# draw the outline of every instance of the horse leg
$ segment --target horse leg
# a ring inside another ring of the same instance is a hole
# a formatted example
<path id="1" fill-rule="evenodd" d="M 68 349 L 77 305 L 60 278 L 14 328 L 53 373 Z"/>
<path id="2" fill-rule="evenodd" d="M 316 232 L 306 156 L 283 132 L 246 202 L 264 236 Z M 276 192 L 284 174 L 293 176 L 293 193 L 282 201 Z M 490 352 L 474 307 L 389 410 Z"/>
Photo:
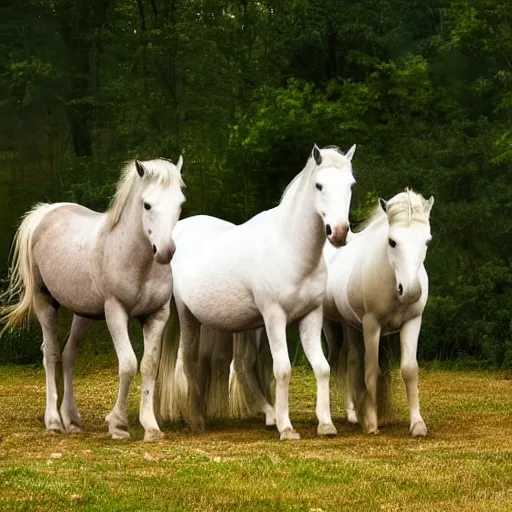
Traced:
<path id="1" fill-rule="evenodd" d="M 321 338 L 323 315 L 322 306 L 312 311 L 301 320 L 299 324 L 299 330 L 301 342 L 306 356 L 311 365 L 314 372 L 317 383 L 317 397 L 316 412 L 319 423 L 317 431 L 318 435 L 329 436 L 333 436 L 337 434 L 336 429 L 332 421 L 330 409 L 330 368 L 322 349 Z"/>
<path id="2" fill-rule="evenodd" d="M 155 313 L 148 317 L 143 326 L 144 350 L 140 368 L 142 380 L 141 395 L 141 401 L 139 415 L 139 420 L 145 431 L 144 436 L 144 441 L 153 441 L 163 438 L 155 416 L 154 407 L 154 403 L 155 385 L 157 376 L 162 344 L 164 330 L 170 315 L 170 310 L 169 303 L 166 303 L 164 307 Z"/>
<path id="3" fill-rule="evenodd" d="M 409 406 L 410 420 L 410 433 L 412 437 L 426 437 L 427 433 L 427 427 L 420 413 L 419 402 L 418 379 L 417 346 L 421 325 L 421 317 L 416 317 L 407 322 L 403 325 L 400 333 L 401 351 L 401 374 L 405 384 Z"/>
<path id="4" fill-rule="evenodd" d="M 366 395 L 366 388 L 364 378 L 364 346 L 360 331 L 349 325 L 344 326 L 345 342 L 341 350 L 346 352 L 346 364 L 344 369 L 346 386 L 345 389 L 347 421 L 352 424 L 358 424 L 358 417 L 356 411 L 360 411 L 362 407 L 362 403 Z"/>
<path id="5" fill-rule="evenodd" d="M 58 305 L 52 297 L 37 292 L 34 296 L 34 310 L 37 318 L 41 326 L 43 337 L 43 363 L 46 375 L 46 406 L 44 418 L 46 429 L 55 432 L 65 432 L 57 407 L 58 397 L 58 393 L 56 379 L 57 365 L 60 364 L 60 350 L 57 333 L 57 323 Z"/>
<path id="6" fill-rule="evenodd" d="M 186 400 L 182 400 L 181 411 L 190 429 L 194 433 L 200 433 L 204 432 L 206 423 L 206 397 L 200 392 L 204 389 L 203 383 L 206 376 L 199 370 L 204 367 L 199 360 L 199 352 L 200 324 L 185 306 L 177 303 L 179 312 L 180 328 L 180 333 L 179 350 L 177 367 L 181 363 L 187 384 L 188 395 Z"/>
<path id="7" fill-rule="evenodd" d="M 80 340 L 85 332 L 92 324 L 93 320 L 81 317 L 75 314 L 73 317 L 71 328 L 64 348 L 62 352 L 62 363 L 64 386 L 64 391 L 63 400 L 60 409 L 60 414 L 66 431 L 72 433 L 80 433 L 82 424 L 81 418 L 75 402 L 73 390 L 73 379 L 72 374 L 75 361 L 78 354 L 79 344 Z"/>
<path id="8" fill-rule="evenodd" d="M 105 316 L 108 328 L 111 335 L 118 359 L 119 365 L 119 388 L 117 400 L 111 412 L 106 416 L 105 420 L 108 424 L 109 433 L 113 439 L 125 439 L 130 437 L 128 430 L 128 421 L 126 408 L 129 389 L 137 370 L 137 360 L 129 339 L 128 326 L 129 318 L 123 306 L 114 299 L 106 300 L 105 307 Z"/>
<path id="9" fill-rule="evenodd" d="M 365 352 L 365 369 L 364 373 L 367 392 L 364 423 L 365 432 L 376 434 L 378 433 L 377 400 L 377 385 L 379 370 L 379 354 L 380 332 L 381 331 L 380 324 L 370 315 L 363 316 L 363 329 Z"/>
<path id="10" fill-rule="evenodd" d="M 276 423 L 280 436 L 280 440 L 299 439 L 300 435 L 293 429 L 289 416 L 289 386 L 291 375 L 291 367 L 286 340 L 286 316 L 283 310 L 279 307 L 275 306 L 263 312 L 263 316 L 273 360 L 273 365 L 274 375 L 276 382 L 276 399 L 275 403 Z"/>

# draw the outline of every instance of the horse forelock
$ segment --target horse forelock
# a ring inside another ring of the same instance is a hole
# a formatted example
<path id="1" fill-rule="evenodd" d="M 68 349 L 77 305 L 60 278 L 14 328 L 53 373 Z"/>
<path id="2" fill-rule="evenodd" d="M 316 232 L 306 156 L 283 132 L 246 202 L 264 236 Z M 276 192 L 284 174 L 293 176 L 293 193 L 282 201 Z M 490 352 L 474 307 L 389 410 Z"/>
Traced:
<path id="1" fill-rule="evenodd" d="M 429 222 L 429 218 L 430 210 L 428 201 L 420 194 L 415 192 L 411 188 L 406 188 L 405 191 L 398 194 L 388 201 L 387 215 L 389 224 L 401 223 L 405 222 L 410 223 L 413 221 L 427 223 Z"/>
<path id="2" fill-rule="evenodd" d="M 145 170 L 144 175 L 140 177 L 136 169 L 134 160 L 129 162 L 124 167 L 109 209 L 108 216 L 111 229 L 119 222 L 122 213 L 134 190 L 142 185 L 146 186 L 150 184 L 162 189 L 166 189 L 178 186 L 185 187 L 181 175 L 172 161 L 162 158 L 141 162 Z"/>
<path id="3" fill-rule="evenodd" d="M 422 195 L 413 191 L 412 189 L 406 188 L 405 191 L 396 195 L 387 202 L 387 210 L 385 213 L 381 206 L 377 205 L 370 216 L 362 223 L 357 231 L 360 232 L 376 225 L 387 219 L 389 225 L 400 223 L 411 223 L 412 221 L 425 223 L 429 223 L 429 218 L 430 210 L 428 201 L 424 199 Z"/>
<path id="4" fill-rule="evenodd" d="M 332 146 L 326 146 L 320 150 L 322 161 L 320 165 L 317 165 L 311 154 L 303 170 L 295 176 L 285 189 L 281 197 L 280 203 L 285 199 L 285 196 L 295 193 L 307 180 L 313 174 L 322 169 L 329 167 L 342 168 L 351 163 L 350 162 L 338 146 L 330 145 Z"/>

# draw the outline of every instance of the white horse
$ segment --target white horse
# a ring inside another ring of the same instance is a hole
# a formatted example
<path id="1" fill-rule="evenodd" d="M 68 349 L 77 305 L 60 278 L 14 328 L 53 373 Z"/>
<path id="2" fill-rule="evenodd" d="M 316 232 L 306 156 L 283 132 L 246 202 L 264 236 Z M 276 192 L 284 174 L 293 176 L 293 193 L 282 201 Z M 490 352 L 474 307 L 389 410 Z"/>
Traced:
<path id="1" fill-rule="evenodd" d="M 322 306 L 327 276 L 322 251 L 326 236 L 333 245 L 343 245 L 349 228 L 348 214 L 352 188 L 354 181 L 351 162 L 355 149 L 354 145 L 345 155 L 335 147 L 319 149 L 316 144 L 304 170 L 289 184 L 278 207 L 262 213 L 243 224 L 207 237 L 193 230 L 177 242 L 177 250 L 172 263 L 174 283 L 173 296 L 178 310 L 180 326 L 179 353 L 163 352 L 161 360 L 161 396 L 160 409 L 163 416 L 174 416 L 175 380 L 172 376 L 177 359 L 185 374 L 188 386 L 188 404 L 184 399 L 180 404 L 182 412 L 192 429 L 202 431 L 205 425 L 205 403 L 201 393 L 198 360 L 198 343 L 201 324 L 222 331 L 238 332 L 265 325 L 273 358 L 273 368 L 276 381 L 276 421 L 281 439 L 299 439 L 289 420 L 288 395 L 291 367 L 286 344 L 286 325 L 299 319 L 301 341 L 317 380 L 317 414 L 319 421 L 318 434 L 333 436 L 336 432 L 330 413 L 329 382 L 330 369 L 321 349 Z"/>
<path id="2" fill-rule="evenodd" d="M 337 323 L 343 324 L 348 352 L 346 366 L 348 381 L 347 392 L 347 412 L 349 422 L 355 422 L 361 418 L 365 431 L 371 433 L 378 433 L 377 404 L 377 383 L 379 371 L 378 359 L 380 336 L 400 331 L 401 353 L 401 374 L 406 387 L 410 416 L 410 432 L 413 437 L 426 436 L 427 429 L 419 408 L 417 348 L 423 313 L 428 297 L 428 277 L 423 264 L 431 237 L 429 218 L 435 198 L 425 200 L 421 195 L 407 189 L 387 202 L 381 199 L 374 213 L 362 231 L 353 235 L 346 247 L 338 250 L 328 260 L 328 282 L 324 305 L 324 329 L 331 353 L 337 354 L 341 345 Z M 339 369 L 343 373 L 346 367 L 342 364 Z M 358 415 L 354 410 L 354 400 Z"/>
<path id="3" fill-rule="evenodd" d="M 46 399 L 45 426 L 49 431 L 74 432 L 80 431 L 81 419 L 73 397 L 72 369 L 76 356 L 79 339 L 95 319 L 105 318 L 114 343 L 119 362 L 119 393 L 115 406 L 106 418 L 112 438 L 129 438 L 126 408 L 126 400 L 130 384 L 137 370 L 137 360 L 129 339 L 128 322 L 131 317 L 138 317 L 143 322 L 144 354 L 141 364 L 142 379 L 140 421 L 145 431 L 145 440 L 159 439 L 161 434 L 154 412 L 153 399 L 163 331 L 169 316 L 169 304 L 172 288 L 170 261 L 175 249 L 172 232 L 180 214 L 183 201 L 181 170 L 183 161 L 181 156 L 176 166 L 164 159 L 129 163 L 124 170 L 109 211 L 101 214 L 73 203 L 39 204 L 26 215 L 15 236 L 11 282 L 6 297 L 19 298 L 17 303 L 2 309 L 0 319 L 5 325 L 4 330 L 20 326 L 34 312 L 42 328 L 44 361 L 46 373 Z M 74 312 L 70 334 L 62 356 L 64 395 L 59 415 L 56 370 L 61 356 L 57 335 L 57 313 L 61 305 Z"/>

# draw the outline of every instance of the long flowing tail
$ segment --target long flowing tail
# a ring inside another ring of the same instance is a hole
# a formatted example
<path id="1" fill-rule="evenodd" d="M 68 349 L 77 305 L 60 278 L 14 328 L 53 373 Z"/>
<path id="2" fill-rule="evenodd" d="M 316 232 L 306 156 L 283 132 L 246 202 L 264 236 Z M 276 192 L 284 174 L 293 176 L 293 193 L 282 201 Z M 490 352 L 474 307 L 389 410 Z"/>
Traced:
<path id="1" fill-rule="evenodd" d="M 157 386 L 157 408 L 158 414 L 161 419 L 175 421 L 181 418 L 180 404 L 185 400 L 188 394 L 188 389 L 187 380 L 183 370 L 183 366 L 178 359 L 179 340 L 180 336 L 179 319 L 174 299 L 171 299 L 171 312 L 169 320 L 164 333 L 158 373 Z"/>
<path id="2" fill-rule="evenodd" d="M 34 233 L 44 216 L 52 210 L 61 205 L 62 204 L 38 204 L 33 209 L 26 213 L 21 224 L 16 233 L 12 247 L 9 285 L 7 291 L 0 296 L 0 301 L 9 304 L 0 309 L 0 323 L 4 325 L 1 331 L 0 336 L 6 331 L 10 331 L 17 327 L 27 325 L 33 311 L 33 299 L 36 286 L 36 281 L 34 273 L 33 246 Z"/>
<path id="3" fill-rule="evenodd" d="M 348 355 L 348 345 L 343 326 L 339 323 L 324 318 L 322 329 L 327 342 L 328 350 L 328 361 L 331 368 L 331 373 L 334 383 L 334 388 L 336 395 L 336 400 L 338 403 L 338 396 L 344 394 L 345 407 L 348 421 L 353 423 L 357 422 L 354 409 L 354 391 L 348 378 L 348 363 L 347 359 Z M 340 399 L 341 404 L 344 401 Z"/>
<path id="4" fill-rule="evenodd" d="M 331 368 L 331 373 L 334 377 L 337 384 L 343 383 L 346 372 L 346 343 L 344 343 L 343 329 L 342 325 L 324 318 L 322 329 L 326 339 L 328 348 L 328 361 Z"/>
<path id="5" fill-rule="evenodd" d="M 202 387 L 204 395 L 206 399 L 206 409 L 208 418 L 226 418 L 228 415 L 230 363 L 233 356 L 232 333 L 215 330 L 201 324 L 200 334 L 199 355 L 199 370 L 202 374 Z"/>
<path id="6" fill-rule="evenodd" d="M 239 418 L 252 417 L 263 412 L 266 416 L 267 425 L 273 424 L 275 420 L 273 411 L 274 395 L 273 365 L 269 346 L 265 336 L 265 330 L 260 329 L 238 333 L 233 336 L 234 358 L 231 366 L 230 383 L 230 416 Z"/>

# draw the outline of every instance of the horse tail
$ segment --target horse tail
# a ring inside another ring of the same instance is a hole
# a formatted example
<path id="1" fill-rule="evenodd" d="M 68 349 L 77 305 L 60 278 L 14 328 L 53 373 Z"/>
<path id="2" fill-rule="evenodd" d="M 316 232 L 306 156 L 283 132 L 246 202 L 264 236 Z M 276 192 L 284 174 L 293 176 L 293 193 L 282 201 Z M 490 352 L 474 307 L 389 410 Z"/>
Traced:
<path id="1" fill-rule="evenodd" d="M 199 365 L 202 383 L 202 387 L 206 401 L 207 418 L 223 417 L 227 417 L 229 408 L 229 386 L 230 364 L 233 354 L 232 333 L 220 331 L 201 325 L 200 332 L 199 355 Z"/>
<path id="2" fill-rule="evenodd" d="M 61 202 L 56 204 L 38 204 L 33 209 L 26 213 L 15 235 L 11 251 L 10 279 L 8 289 L 0 297 L 0 301 L 9 303 L 16 299 L 17 302 L 0 308 L 0 323 L 4 324 L 0 336 L 6 331 L 10 331 L 20 326 L 27 326 L 33 312 L 33 300 L 36 289 L 36 278 L 34 270 L 33 246 L 34 236 L 36 229 L 46 214 L 57 207 L 61 206 Z"/>
<path id="3" fill-rule="evenodd" d="M 247 396 L 247 392 L 245 383 L 246 377 L 246 370 L 245 361 L 250 367 L 250 372 L 256 361 L 256 355 L 255 346 L 253 351 L 248 346 L 253 343 L 251 331 L 233 333 L 233 359 L 230 366 L 229 397 L 229 416 L 236 418 L 244 418 L 252 416 L 255 412 L 250 401 Z M 250 357 L 250 362 L 245 358 Z"/>
<path id="4" fill-rule="evenodd" d="M 234 358 L 230 363 L 229 386 L 229 416 L 235 418 L 244 418 L 249 416 L 249 409 L 245 399 L 245 394 L 235 370 Z M 236 334 L 232 335 L 236 337 Z"/>
<path id="5" fill-rule="evenodd" d="M 344 383 L 347 368 L 347 364 L 346 355 L 347 357 L 346 343 L 344 343 L 343 328 L 341 324 L 324 318 L 322 328 L 327 342 L 328 350 L 328 361 L 331 368 L 331 373 L 334 377 L 336 384 L 340 385 Z"/>
<path id="6" fill-rule="evenodd" d="M 231 366 L 230 385 L 230 416 L 239 418 L 252 417 L 263 412 L 269 421 L 274 421 L 273 409 L 272 405 L 274 401 L 272 358 L 264 327 L 256 330 L 233 334 L 233 350 L 234 358 Z"/>
<path id="7" fill-rule="evenodd" d="M 181 360 L 179 358 L 179 344 L 180 334 L 179 319 L 174 299 L 172 297 L 171 302 L 171 311 L 169 320 L 164 331 L 163 337 L 162 348 L 159 365 L 157 385 L 157 411 L 161 419 L 174 421 L 181 419 L 181 413 L 180 406 L 186 398 L 188 394 L 188 385 Z"/>
<path id="8" fill-rule="evenodd" d="M 265 328 L 261 328 L 256 331 L 257 354 L 256 365 L 259 383 L 263 394 L 266 400 L 271 404 L 275 404 L 275 384 L 273 366 L 273 359 L 270 349 L 270 345 L 267 337 Z"/>

